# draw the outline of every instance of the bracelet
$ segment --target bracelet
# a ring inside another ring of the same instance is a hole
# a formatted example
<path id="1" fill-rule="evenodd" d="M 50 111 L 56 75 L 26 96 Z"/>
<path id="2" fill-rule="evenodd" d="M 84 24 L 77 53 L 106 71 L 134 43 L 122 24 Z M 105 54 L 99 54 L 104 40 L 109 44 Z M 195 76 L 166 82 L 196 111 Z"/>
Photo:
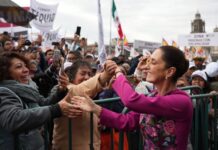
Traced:
<path id="1" fill-rule="evenodd" d="M 115 73 L 115 78 L 117 78 L 117 74 L 120 73 L 124 74 L 123 73 L 122 71 L 118 71 L 116 72 Z"/>
<path id="2" fill-rule="evenodd" d="M 122 71 L 119 71 L 115 72 L 115 76 L 117 73 L 124 73 Z"/>

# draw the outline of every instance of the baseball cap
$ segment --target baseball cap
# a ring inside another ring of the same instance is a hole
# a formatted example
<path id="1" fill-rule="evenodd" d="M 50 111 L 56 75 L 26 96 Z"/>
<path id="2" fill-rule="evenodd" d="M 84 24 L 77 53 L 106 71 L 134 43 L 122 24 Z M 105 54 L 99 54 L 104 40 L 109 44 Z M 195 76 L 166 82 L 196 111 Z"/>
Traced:
<path id="1" fill-rule="evenodd" d="M 207 76 L 205 72 L 206 71 L 201 70 L 197 70 L 193 72 L 191 76 L 191 78 L 198 76 L 202 78 L 206 81 L 207 81 Z"/>
<path id="2" fill-rule="evenodd" d="M 209 77 L 214 77 L 218 76 L 218 62 L 212 62 L 208 64 L 207 65 L 204 71 L 206 72 Z"/>

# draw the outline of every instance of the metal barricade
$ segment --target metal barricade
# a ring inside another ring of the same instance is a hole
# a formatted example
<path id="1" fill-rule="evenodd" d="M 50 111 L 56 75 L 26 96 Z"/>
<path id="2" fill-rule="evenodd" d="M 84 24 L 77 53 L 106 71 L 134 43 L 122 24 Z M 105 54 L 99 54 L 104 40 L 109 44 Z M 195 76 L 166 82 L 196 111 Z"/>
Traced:
<path id="1" fill-rule="evenodd" d="M 192 124 L 191 139 L 192 145 L 194 150 L 200 150 L 198 149 L 206 150 L 210 149 L 211 150 L 216 150 L 218 149 L 217 144 L 218 138 L 217 133 L 218 121 L 217 123 L 218 116 L 216 115 L 217 109 L 217 101 L 218 95 L 208 94 L 202 94 L 198 95 L 191 95 L 192 101 L 196 101 L 196 104 L 194 108 L 193 120 Z M 209 112 L 213 110 L 215 112 L 213 116 L 209 116 Z M 209 111 L 209 105 L 212 104 L 213 106 Z"/>
<path id="2" fill-rule="evenodd" d="M 116 102 L 120 101 L 120 98 L 118 97 L 113 97 L 115 98 L 111 98 L 99 100 L 95 100 L 96 104 L 100 104 L 99 105 L 103 104 L 107 104 Z M 112 127 L 110 130 L 110 140 L 111 138 L 110 143 L 110 148 L 107 150 L 114 150 L 114 138 L 113 140 L 114 133 Z M 91 136 L 91 133 L 90 134 Z"/>
<path id="3" fill-rule="evenodd" d="M 191 95 L 191 97 L 192 101 L 196 101 L 196 104 L 194 108 L 193 120 L 191 134 L 191 142 L 194 150 L 200 150 L 198 149 L 206 150 L 210 149 L 211 150 L 217 150 L 218 148 L 218 111 L 217 106 L 218 94 L 214 95 L 215 94 L 200 94 L 198 95 Z M 94 101 L 98 104 L 103 104 L 116 102 L 120 100 L 119 96 L 114 98 L 111 98 L 99 100 Z M 91 119 L 90 122 L 90 150 L 93 150 L 93 120 Z M 119 150 L 123 150 L 123 148 L 124 132 L 121 131 L 119 135 Z M 214 114 L 212 117 L 208 117 L 208 104 L 209 104 L 211 103 L 213 104 Z M 142 140 L 139 136 L 138 146 L 137 149 L 133 149 L 136 150 L 141 150 L 143 149 Z M 191 90 L 195 89 L 202 90 L 198 87 L 194 86 L 189 86 L 191 87 L 182 88 L 182 90 L 187 90 L 187 89 Z M 113 144 L 113 139 L 112 140 L 110 149 L 112 150 L 114 149 Z M 128 112 L 127 108 L 124 108 L 123 112 L 122 113 L 124 114 Z M 93 118 L 93 114 L 91 113 L 91 117 L 92 119 Z M 111 137 L 112 138 L 113 138 L 113 134 L 112 132 Z"/>
<path id="4" fill-rule="evenodd" d="M 193 86 L 189 86 L 181 87 L 180 89 L 187 92 L 189 95 L 202 94 L 203 93 L 202 88 L 198 86 L 195 86 L 191 85 Z"/>

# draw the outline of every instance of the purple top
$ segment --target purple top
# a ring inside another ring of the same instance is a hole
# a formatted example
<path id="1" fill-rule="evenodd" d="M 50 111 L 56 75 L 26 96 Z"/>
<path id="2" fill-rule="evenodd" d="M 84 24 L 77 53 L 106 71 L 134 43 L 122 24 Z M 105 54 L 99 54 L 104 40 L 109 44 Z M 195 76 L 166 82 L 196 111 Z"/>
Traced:
<path id="1" fill-rule="evenodd" d="M 135 92 L 129 83 L 123 75 L 121 75 L 113 82 L 113 88 L 120 97 L 125 106 L 132 110 L 132 111 L 125 115 L 116 113 L 109 110 L 103 108 L 100 117 L 100 122 L 108 127 L 112 127 L 123 130 L 132 130 L 138 127 L 140 127 L 144 140 L 144 149 L 173 149 L 182 150 L 186 149 L 187 145 L 188 137 L 191 127 L 193 108 L 191 100 L 189 96 L 184 92 L 178 89 L 170 92 L 164 96 L 160 96 L 156 93 L 153 94 L 153 97 L 149 97 Z"/>

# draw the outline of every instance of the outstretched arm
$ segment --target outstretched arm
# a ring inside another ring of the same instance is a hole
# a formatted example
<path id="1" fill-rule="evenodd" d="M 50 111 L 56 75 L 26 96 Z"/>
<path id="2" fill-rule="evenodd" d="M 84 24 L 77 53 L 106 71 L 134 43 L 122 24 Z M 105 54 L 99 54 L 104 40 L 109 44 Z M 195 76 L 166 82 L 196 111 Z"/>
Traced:
<path id="1" fill-rule="evenodd" d="M 112 77 L 117 66 L 113 61 L 108 61 L 110 60 L 106 61 L 104 71 L 85 81 L 78 85 L 74 85 L 72 84 L 68 86 L 69 92 L 71 96 L 79 95 L 81 96 L 88 95 L 90 97 L 94 97 L 98 92 L 102 91 L 104 87 L 105 87 Z"/>
<path id="2" fill-rule="evenodd" d="M 90 98 L 86 96 L 87 97 L 73 96 L 75 97 L 71 98 L 71 102 L 73 105 L 73 106 L 81 109 L 85 111 L 92 112 L 98 116 L 99 116 L 100 120 L 100 123 L 109 127 L 116 128 L 120 130 L 132 130 L 138 127 L 139 123 L 139 114 L 134 112 L 130 112 L 127 114 L 120 114 L 107 109 L 100 106 L 94 103 L 94 101 L 90 99 Z"/>
<path id="3" fill-rule="evenodd" d="M 162 96 L 149 97 L 142 94 L 138 94 L 137 91 L 136 93 L 129 83 L 126 78 L 121 74 L 119 73 L 116 75 L 117 77 L 113 84 L 113 88 L 119 96 L 126 107 L 136 112 L 140 113 L 144 113 L 153 114 L 159 116 L 164 116 L 173 119 L 178 118 L 176 119 L 182 118 L 190 113 L 192 109 L 192 105 L 191 101 L 189 97 L 186 93 L 179 90 L 177 90 L 173 91 L 173 94 Z"/>

